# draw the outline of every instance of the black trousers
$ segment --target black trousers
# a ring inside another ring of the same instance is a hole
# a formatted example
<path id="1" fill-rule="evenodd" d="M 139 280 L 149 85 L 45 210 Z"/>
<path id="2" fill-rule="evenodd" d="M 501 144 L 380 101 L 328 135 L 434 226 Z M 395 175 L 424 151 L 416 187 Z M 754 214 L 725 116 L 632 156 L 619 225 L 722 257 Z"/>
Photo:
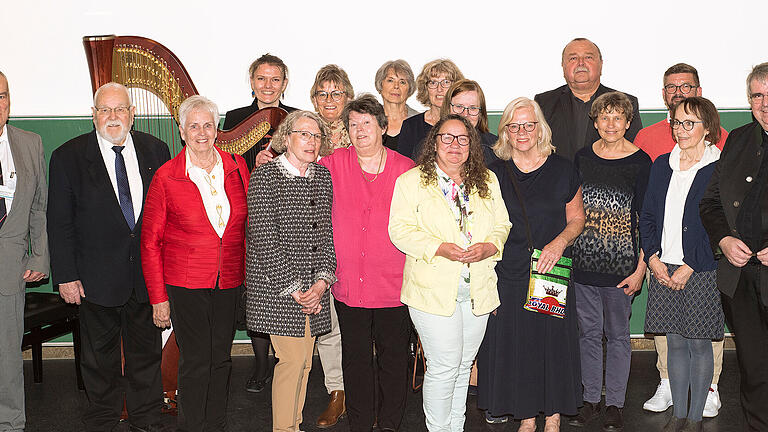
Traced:
<path id="1" fill-rule="evenodd" d="M 377 308 L 372 309 L 351 307 L 339 301 L 335 301 L 342 341 L 342 365 L 344 380 L 346 406 L 351 431 L 356 432 L 360 431 L 370 432 L 376 420 L 380 429 L 390 428 L 398 431 L 404 415 L 408 380 L 407 367 L 409 355 L 408 346 L 411 325 L 407 307 Z M 376 349 L 376 363 L 374 366 L 373 351 L 374 341 Z M 375 394 L 378 390 L 378 411 L 375 405 Z M 375 387 L 375 374 L 378 378 L 378 388 Z"/>
<path id="2" fill-rule="evenodd" d="M 86 431 L 111 431 L 119 422 L 123 407 L 124 393 L 130 423 L 139 426 L 159 422 L 162 405 L 161 358 L 161 330 L 154 325 L 152 319 L 152 308 L 150 304 L 137 302 L 133 294 L 123 306 L 107 307 L 88 302 L 86 297 L 79 308 L 79 319 L 81 335 L 81 371 L 89 403 L 82 417 Z M 120 342 L 122 337 L 125 362 L 124 379 L 121 370 Z"/>
<path id="3" fill-rule="evenodd" d="M 177 422 L 178 431 L 227 431 L 226 415 L 231 373 L 231 349 L 235 332 L 236 308 L 239 289 L 190 289 L 168 285 L 167 290 L 170 302 L 171 318 L 180 352 L 178 386 L 179 408 Z"/>
<path id="4" fill-rule="evenodd" d="M 747 265 L 742 270 L 740 279 L 733 298 L 722 295 L 724 309 L 730 328 L 734 333 L 740 372 L 740 395 L 742 407 L 747 422 L 748 430 L 759 431 L 768 431 L 768 366 L 768 309 L 761 301 L 759 273 L 759 266 Z"/>

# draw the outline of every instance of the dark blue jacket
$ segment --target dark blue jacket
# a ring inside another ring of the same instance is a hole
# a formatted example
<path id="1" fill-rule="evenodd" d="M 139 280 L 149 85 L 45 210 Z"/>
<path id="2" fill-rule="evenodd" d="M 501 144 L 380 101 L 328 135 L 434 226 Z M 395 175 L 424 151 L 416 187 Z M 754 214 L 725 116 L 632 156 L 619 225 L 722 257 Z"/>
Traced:
<path id="1" fill-rule="evenodd" d="M 683 262 L 689 266 L 696 272 L 715 270 L 717 265 L 699 214 L 699 203 L 706 190 L 710 178 L 717 162 L 712 162 L 702 168 L 697 172 L 685 201 L 682 224 L 683 238 Z M 639 222 L 641 245 L 645 255 L 644 260 L 648 262 L 649 257 L 657 253 L 661 254 L 661 242 L 664 223 L 664 214 L 666 197 L 673 172 L 669 164 L 669 153 L 657 158 L 651 168 L 648 184 Z"/>

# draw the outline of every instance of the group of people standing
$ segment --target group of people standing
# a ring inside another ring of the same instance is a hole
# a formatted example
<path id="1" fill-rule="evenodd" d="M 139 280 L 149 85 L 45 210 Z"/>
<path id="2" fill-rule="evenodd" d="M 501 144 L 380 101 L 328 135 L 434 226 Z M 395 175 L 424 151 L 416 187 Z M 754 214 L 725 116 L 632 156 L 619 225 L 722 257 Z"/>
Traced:
<path id="1" fill-rule="evenodd" d="M 447 58 L 428 62 L 417 77 L 403 59 L 384 63 L 374 78 L 383 103 L 370 94 L 355 96 L 349 76 L 335 64 L 321 68 L 309 93 L 315 112 L 286 107 L 279 101 L 288 83 L 287 66 L 269 53 L 256 60 L 248 70 L 254 104 L 226 113 L 224 127 L 232 127 L 259 109 L 276 106 L 290 112 L 270 137 L 240 156 L 216 148 L 219 107 L 203 96 L 193 96 L 181 103 L 179 131 L 186 145 L 172 160 L 165 143 L 131 128 L 135 111 L 127 88 L 111 82 L 94 93 L 94 131 L 65 143 L 51 155 L 49 188 L 45 188 L 43 160 L 30 163 L 14 149 L 20 132 L 6 124 L 9 110 L 7 79 L 0 79 L 0 167 L 36 167 L 36 182 L 22 182 L 0 201 L 0 235 L 4 253 L 8 227 L 32 245 L 30 259 L 21 251 L 16 285 L 40 279 L 49 273 L 65 301 L 80 305 L 83 377 L 90 402 L 83 418 L 86 430 L 111 430 L 123 408 L 120 345 L 122 339 L 128 388 L 124 390 L 131 431 L 166 430 L 160 419 L 160 332 L 172 323 L 180 350 L 178 431 L 226 430 L 232 343 L 239 305 L 244 307 L 256 365 L 245 389 L 259 393 L 271 382 L 273 431 L 299 431 L 315 343 L 322 363 L 330 403 L 315 425 L 330 428 L 346 413 L 351 431 L 401 431 L 407 392 L 408 340 L 414 326 L 427 359 L 423 393 L 424 420 L 429 431 L 463 431 L 470 372 L 476 361 L 478 404 L 489 424 L 520 420 L 520 431 L 533 432 L 542 414 L 545 432 L 559 431 L 562 414 L 572 426 L 583 426 L 601 417 L 605 431 L 621 431 L 631 352 L 628 326 L 632 299 L 650 272 L 645 331 L 665 335 L 667 350 L 659 350 L 661 385 L 645 408 L 656 412 L 675 407 L 663 431 L 701 431 L 703 415 L 716 416 L 720 403 L 716 387 L 725 315 L 737 337 L 744 414 L 751 430 L 768 430 L 765 358 L 768 347 L 768 302 L 766 224 L 768 161 L 768 62 L 755 66 L 746 81 L 754 122 L 726 136 L 713 103 L 703 98 L 696 68 L 677 63 L 664 73 L 663 95 L 669 118 L 642 130 L 636 98 L 601 85 L 602 55 L 594 42 L 579 38 L 568 43 L 561 56 L 566 85 L 532 98 L 518 97 L 505 106 L 496 135 L 489 131 L 484 91 Z M 556 294 L 565 313 L 555 316 L 523 307 L 533 300 L 532 274 L 557 275 L 570 258 L 570 281 Z M 23 429 L 23 398 L 0 398 L 0 423 Z M 20 290 L 2 288 L 1 309 L 18 308 Z M 29 214 L 29 222 L 3 222 L 10 203 Z M 413 93 L 428 110 L 419 115 L 405 103 Z M 17 369 L 2 368 L 3 383 L 18 383 Z M 278 360 L 273 372 L 267 353 L 270 343 Z M 3 365 L 16 363 L 3 346 Z M 0 193 L 10 179 L 2 170 Z M 1 337 L 19 343 L 19 334 Z"/>

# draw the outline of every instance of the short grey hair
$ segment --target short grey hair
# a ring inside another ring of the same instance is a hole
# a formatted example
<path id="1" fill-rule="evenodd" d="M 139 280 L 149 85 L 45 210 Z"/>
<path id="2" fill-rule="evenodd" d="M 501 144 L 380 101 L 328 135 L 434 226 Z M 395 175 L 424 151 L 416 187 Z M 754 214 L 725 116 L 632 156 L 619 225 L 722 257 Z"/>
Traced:
<path id="1" fill-rule="evenodd" d="M 401 75 L 405 76 L 408 86 L 408 97 L 412 96 L 416 89 L 415 76 L 409 64 L 404 59 L 399 59 L 395 60 L 391 60 L 384 63 L 377 71 L 375 77 L 375 89 L 381 94 L 383 86 L 383 82 L 386 78 L 389 70 L 393 70 L 396 75 Z"/>
<path id="2" fill-rule="evenodd" d="M 193 95 L 183 101 L 179 108 L 179 121 L 182 128 L 185 126 L 188 114 L 193 111 L 206 111 L 211 114 L 215 125 L 218 127 L 220 119 L 219 111 L 217 105 L 213 102 L 205 97 L 200 95 Z"/>
<path id="3" fill-rule="evenodd" d="M 314 112 L 303 110 L 297 110 L 288 114 L 284 120 L 279 124 L 278 128 L 272 138 L 271 143 L 271 147 L 276 153 L 280 154 L 285 152 L 287 148 L 285 142 L 293 129 L 296 121 L 302 118 L 308 118 L 316 122 L 320 131 L 323 136 L 321 143 L 319 154 L 321 156 L 329 155 L 334 150 L 330 141 L 330 130 L 318 114 Z"/>
<path id="4" fill-rule="evenodd" d="M 753 67 L 752 71 L 748 75 L 746 80 L 747 88 L 747 92 L 748 100 L 751 96 L 751 82 L 754 80 L 765 82 L 768 82 L 768 62 L 764 62 Z"/>
<path id="5" fill-rule="evenodd" d="M 98 88 L 94 94 L 93 101 L 93 106 L 96 107 L 99 98 L 103 90 L 110 89 L 120 90 L 124 91 L 127 97 L 129 102 L 129 106 L 133 106 L 130 92 L 128 88 L 122 84 L 115 82 L 110 82 L 105 84 Z"/>

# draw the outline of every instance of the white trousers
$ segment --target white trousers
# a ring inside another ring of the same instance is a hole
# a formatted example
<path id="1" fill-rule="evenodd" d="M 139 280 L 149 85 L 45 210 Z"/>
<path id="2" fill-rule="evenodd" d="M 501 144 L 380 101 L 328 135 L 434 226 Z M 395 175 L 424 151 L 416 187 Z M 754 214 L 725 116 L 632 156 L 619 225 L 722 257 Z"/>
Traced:
<path id="1" fill-rule="evenodd" d="M 458 303 L 452 316 L 448 317 L 431 314 L 409 307 L 409 312 L 422 344 L 427 364 L 423 387 L 423 405 L 427 429 L 431 432 L 459 432 L 464 430 L 467 393 L 471 368 L 485 334 L 488 314 L 479 317 L 472 314 L 470 300 Z"/>

